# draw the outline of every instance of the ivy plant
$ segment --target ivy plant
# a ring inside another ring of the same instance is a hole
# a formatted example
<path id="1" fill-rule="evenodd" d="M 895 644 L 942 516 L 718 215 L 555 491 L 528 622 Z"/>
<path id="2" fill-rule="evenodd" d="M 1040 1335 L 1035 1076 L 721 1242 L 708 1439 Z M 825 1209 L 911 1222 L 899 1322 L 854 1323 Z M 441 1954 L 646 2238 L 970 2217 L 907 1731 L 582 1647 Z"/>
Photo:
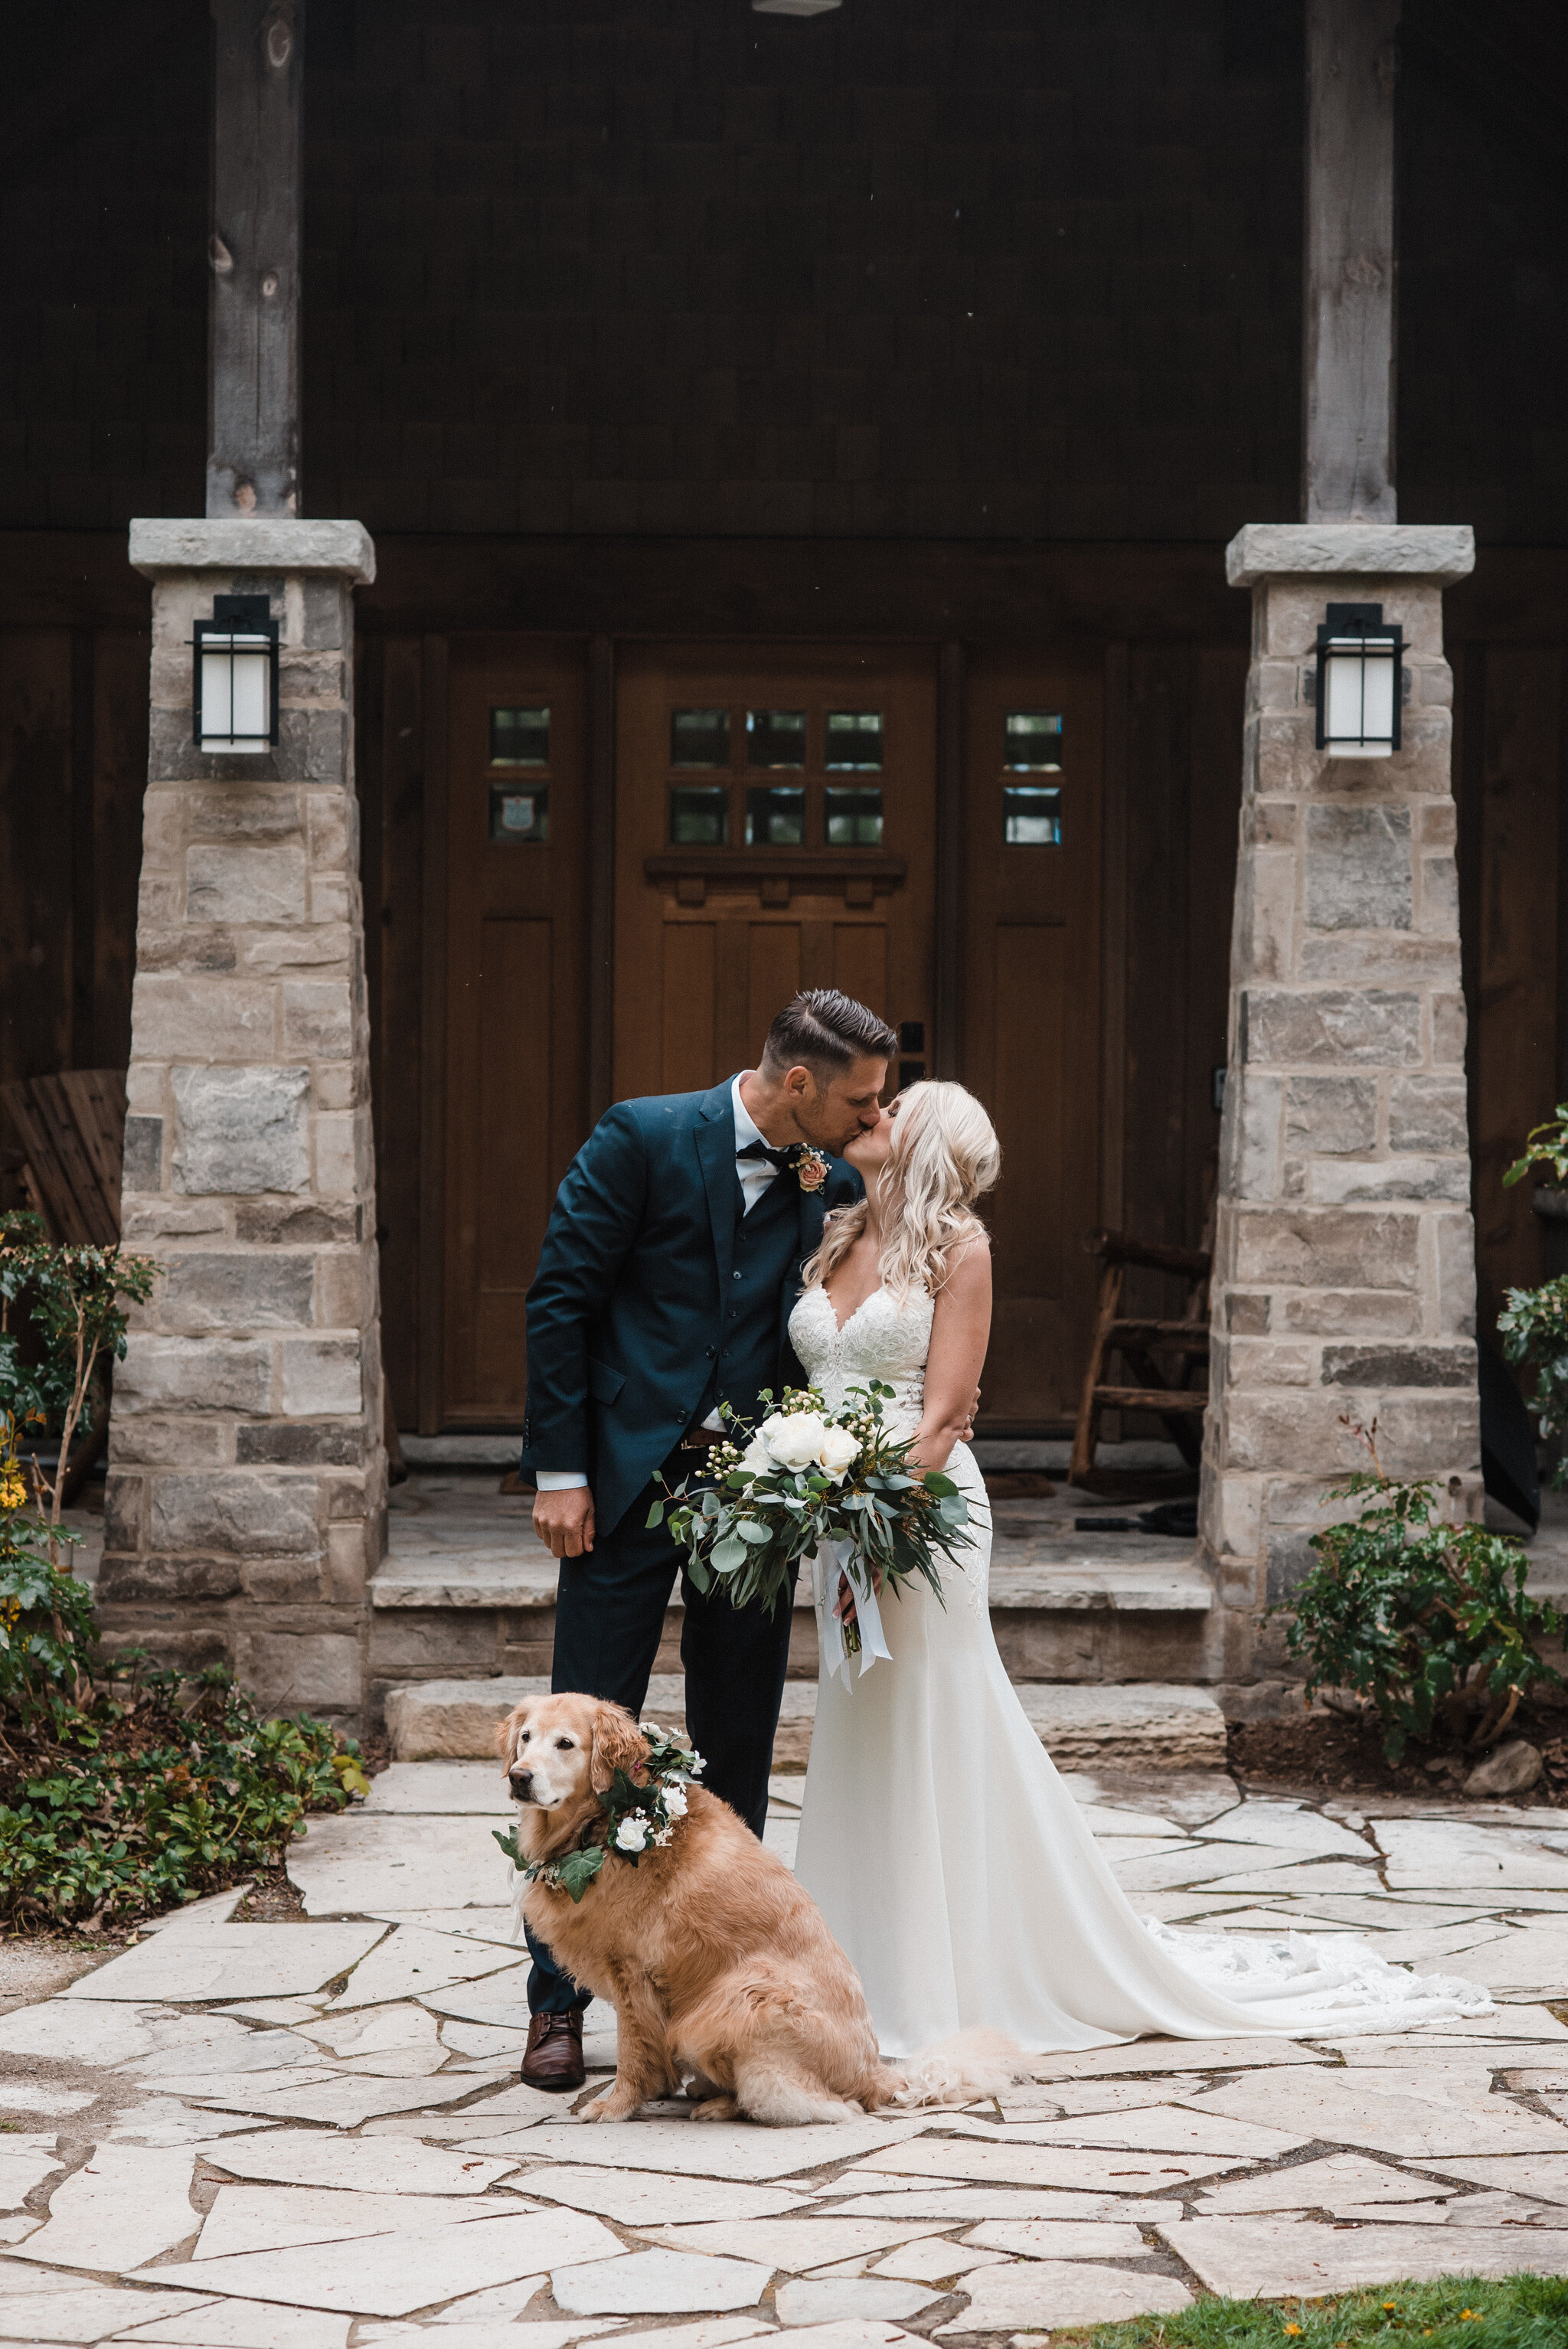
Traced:
<path id="1" fill-rule="evenodd" d="M 1511 1725 L 1522 1700 L 1536 1686 L 1562 1683 L 1562 1675 L 1539 1654 L 1538 1640 L 1562 1636 L 1563 1619 L 1555 1608 L 1526 1592 L 1528 1559 L 1521 1543 L 1475 1524 L 1451 1525 L 1439 1515 L 1445 1495 L 1436 1484 L 1387 1477 L 1377 1456 L 1376 1423 L 1360 1433 L 1373 1464 L 1334 1489 L 1329 1497 L 1359 1504 L 1356 1514 L 1310 1537 L 1317 1561 L 1288 1601 L 1287 1651 L 1307 1660 L 1306 1698 L 1324 1686 L 1349 1689 L 1373 1706 L 1382 1724 L 1386 1757 L 1398 1764 L 1409 1740 L 1459 1744 L 1474 1752 L 1493 1744 Z"/>

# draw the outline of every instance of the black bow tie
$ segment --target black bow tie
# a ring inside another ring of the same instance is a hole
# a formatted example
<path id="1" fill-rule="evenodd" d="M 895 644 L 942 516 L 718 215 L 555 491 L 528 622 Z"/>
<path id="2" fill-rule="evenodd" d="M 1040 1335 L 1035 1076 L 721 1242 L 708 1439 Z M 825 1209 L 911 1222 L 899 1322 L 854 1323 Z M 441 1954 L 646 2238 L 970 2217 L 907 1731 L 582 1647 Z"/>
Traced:
<path id="1" fill-rule="evenodd" d="M 766 1159 L 777 1171 L 782 1171 L 790 1164 L 793 1154 L 793 1146 L 769 1146 L 764 1140 L 758 1139 L 739 1147 L 736 1153 L 738 1159 L 757 1158 Z"/>

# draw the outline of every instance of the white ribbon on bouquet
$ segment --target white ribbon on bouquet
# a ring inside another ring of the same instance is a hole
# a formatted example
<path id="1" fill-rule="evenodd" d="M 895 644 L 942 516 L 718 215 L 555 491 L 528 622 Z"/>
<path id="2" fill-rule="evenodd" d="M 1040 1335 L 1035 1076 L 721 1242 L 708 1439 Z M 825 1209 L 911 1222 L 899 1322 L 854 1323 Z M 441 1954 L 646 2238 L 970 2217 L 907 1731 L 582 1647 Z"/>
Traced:
<path id="1" fill-rule="evenodd" d="M 853 1543 L 843 1539 L 812 1554 L 810 1564 L 821 1655 L 829 1675 L 841 1674 L 847 1689 L 852 1689 L 851 1657 L 845 1640 L 843 1622 L 835 1610 L 841 1578 L 847 1582 L 853 1596 L 861 1637 L 860 1669 L 862 1677 L 878 1659 L 893 1660 L 883 1633 L 876 1592 L 868 1573 L 863 1583 L 850 1568 L 856 1554 Z"/>

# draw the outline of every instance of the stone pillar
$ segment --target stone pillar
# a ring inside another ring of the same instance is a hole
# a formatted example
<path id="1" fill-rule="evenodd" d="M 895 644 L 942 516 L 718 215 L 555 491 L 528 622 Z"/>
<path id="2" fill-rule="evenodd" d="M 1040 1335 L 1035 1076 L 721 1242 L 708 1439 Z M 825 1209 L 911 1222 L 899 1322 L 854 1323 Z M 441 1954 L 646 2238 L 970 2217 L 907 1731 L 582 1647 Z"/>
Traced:
<path id="1" fill-rule="evenodd" d="M 369 1576 L 385 1548 L 385 1476 L 366 979 L 352 730 L 352 586 L 374 577 L 374 549 L 357 523 L 260 520 L 133 522 L 129 559 L 153 581 L 150 750 L 138 927 L 123 1201 L 125 1245 L 159 1260 L 162 1273 L 116 1378 L 101 1597 L 109 1635 L 186 1667 L 225 1657 L 264 1707 L 355 1719 L 361 1704 Z M 280 627 L 279 746 L 261 755 L 204 755 L 192 740 L 192 620 L 211 616 L 214 593 L 267 594 Z"/>
<path id="2" fill-rule="evenodd" d="M 1377 1422 L 1383 1466 L 1398 1475 L 1460 1476 L 1478 1509 L 1479 1413 L 1451 753 L 1451 676 L 1442 652 L 1441 589 L 1474 564 L 1470 529 L 1346 523 L 1245 527 L 1227 549 L 1228 578 L 1253 595 L 1212 1302 L 1212 1398 L 1205 1423 L 1200 1541 L 1220 1599 L 1213 1677 L 1236 1684 L 1280 1669 L 1281 1643 L 1262 1615 L 1310 1566 L 1309 1533 L 1328 1520 L 1324 1488 L 1367 1458 L 1345 1421 Z M 1405 630 L 1402 749 L 1383 759 L 1334 758 L 1315 749 L 1315 633 L 1328 602 L 1377 602 Z"/>

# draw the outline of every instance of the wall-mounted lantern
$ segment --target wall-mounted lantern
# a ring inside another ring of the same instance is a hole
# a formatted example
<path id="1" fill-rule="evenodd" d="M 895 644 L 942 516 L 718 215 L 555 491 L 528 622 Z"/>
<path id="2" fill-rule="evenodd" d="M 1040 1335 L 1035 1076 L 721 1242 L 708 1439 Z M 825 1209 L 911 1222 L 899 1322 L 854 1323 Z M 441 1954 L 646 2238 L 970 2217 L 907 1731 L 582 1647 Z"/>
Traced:
<path id="1" fill-rule="evenodd" d="M 205 753 L 232 754 L 263 753 L 278 743 L 278 627 L 266 595 L 221 595 L 214 597 L 213 617 L 194 623 L 193 738 Z"/>
<path id="2" fill-rule="evenodd" d="M 1371 758 L 1387 756 L 1400 747 L 1402 628 L 1398 625 L 1384 626 L 1381 604 L 1328 604 L 1325 622 L 1317 628 L 1316 709 L 1315 745 L 1332 756 Z"/>

